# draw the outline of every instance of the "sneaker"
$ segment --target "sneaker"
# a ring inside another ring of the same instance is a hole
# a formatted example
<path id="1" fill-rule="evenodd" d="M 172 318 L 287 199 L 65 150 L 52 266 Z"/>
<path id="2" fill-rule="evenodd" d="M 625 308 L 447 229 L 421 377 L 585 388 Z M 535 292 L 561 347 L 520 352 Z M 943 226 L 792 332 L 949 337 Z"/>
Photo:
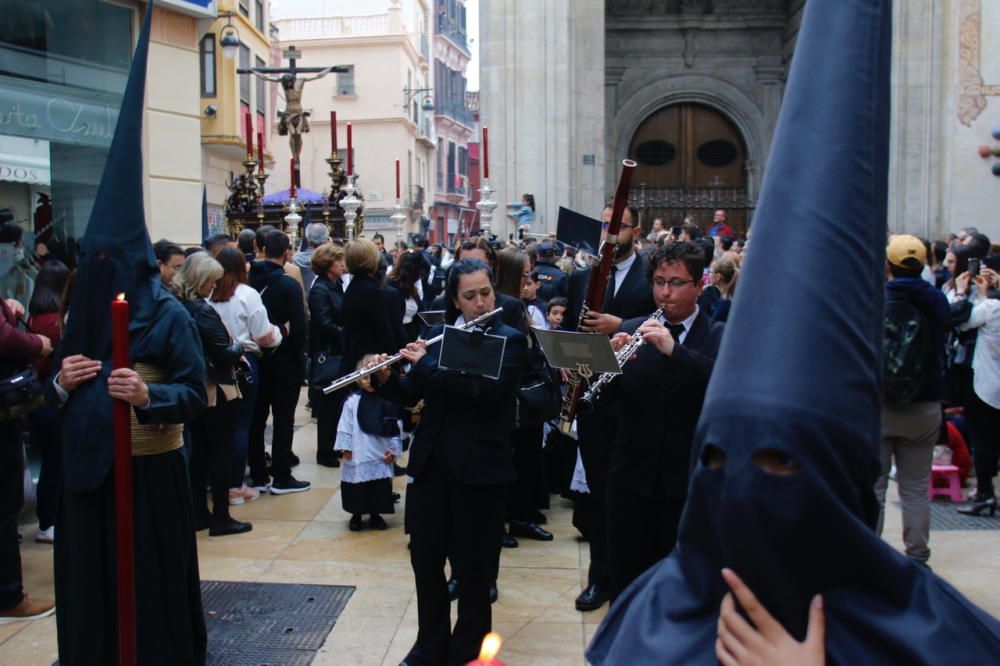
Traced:
<path id="1" fill-rule="evenodd" d="M 33 620 L 43 618 L 53 614 L 55 607 L 55 601 L 47 599 L 36 599 L 26 595 L 18 605 L 5 611 L 0 611 L 0 624 Z"/>
<path id="2" fill-rule="evenodd" d="M 260 492 L 265 492 L 269 491 L 272 483 L 270 476 L 261 481 L 251 478 L 249 486 L 250 487 L 254 488 Z"/>
<path id="3" fill-rule="evenodd" d="M 230 488 L 229 493 L 229 504 L 233 506 L 243 505 L 246 501 L 246 498 L 244 497 L 243 490 L 246 486 L 239 488 Z"/>
<path id="4" fill-rule="evenodd" d="M 44 530 L 40 529 L 37 530 L 35 536 L 35 540 L 37 543 L 54 544 L 54 525 Z"/>
<path id="5" fill-rule="evenodd" d="M 283 479 L 275 479 L 271 484 L 270 490 L 271 494 L 278 495 L 307 491 L 312 486 L 309 482 L 297 480 L 291 475 Z"/>
<path id="6" fill-rule="evenodd" d="M 256 488 L 250 487 L 245 484 L 241 487 L 242 496 L 246 502 L 251 502 L 256 500 L 260 498 L 261 491 Z"/>

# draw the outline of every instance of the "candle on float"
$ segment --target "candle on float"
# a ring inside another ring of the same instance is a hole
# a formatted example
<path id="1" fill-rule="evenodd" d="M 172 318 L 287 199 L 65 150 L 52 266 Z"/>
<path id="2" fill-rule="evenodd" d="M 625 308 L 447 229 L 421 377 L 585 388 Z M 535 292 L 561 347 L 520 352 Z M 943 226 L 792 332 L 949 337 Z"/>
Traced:
<path id="1" fill-rule="evenodd" d="M 253 123 L 251 115 L 249 113 L 244 115 L 245 123 L 247 155 L 247 160 L 253 160 Z"/>
<path id="2" fill-rule="evenodd" d="M 258 130 L 257 135 L 257 148 L 258 170 L 261 173 L 263 173 L 265 169 L 264 164 L 264 153 L 263 132 Z"/>
<path id="3" fill-rule="evenodd" d="M 121 664 L 135 664 L 135 605 L 134 582 L 134 540 L 132 474 L 131 406 L 127 401 L 115 399 L 113 403 L 115 504 L 116 530 L 116 553 L 118 620 L 118 643 Z M 129 305 L 123 292 L 111 304 L 111 318 L 112 370 L 130 367 Z"/>
<path id="4" fill-rule="evenodd" d="M 296 162 L 294 156 L 290 158 L 290 198 L 294 198 L 296 195 Z"/>
<path id="5" fill-rule="evenodd" d="M 352 125 L 349 121 L 346 125 L 347 135 L 347 170 L 346 172 L 348 176 L 353 175 L 353 152 L 352 129 Z"/>
<path id="6" fill-rule="evenodd" d="M 489 151 L 488 128 L 483 126 L 482 131 L 482 152 L 483 174 L 484 179 L 489 179 Z"/>
<path id="7" fill-rule="evenodd" d="M 468 663 L 467 666 L 505 666 L 503 662 L 496 658 L 502 644 L 502 640 L 498 634 L 494 632 L 490 632 L 484 637 L 478 659 Z"/>
<path id="8" fill-rule="evenodd" d="M 401 195 L 400 167 L 400 160 L 396 158 L 395 163 L 395 195 L 398 200 Z"/>
<path id="9" fill-rule="evenodd" d="M 331 137 L 331 155 L 335 157 L 338 151 L 337 122 L 337 115 L 336 111 L 330 111 Z"/>

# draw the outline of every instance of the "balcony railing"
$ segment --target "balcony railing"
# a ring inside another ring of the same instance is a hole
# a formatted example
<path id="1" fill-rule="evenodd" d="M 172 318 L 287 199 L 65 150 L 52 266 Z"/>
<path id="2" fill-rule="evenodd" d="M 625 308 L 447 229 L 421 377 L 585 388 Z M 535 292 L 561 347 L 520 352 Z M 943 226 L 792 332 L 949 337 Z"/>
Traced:
<path id="1" fill-rule="evenodd" d="M 436 107 L 436 114 L 447 117 L 461 124 L 471 128 L 473 121 L 473 112 L 465 105 L 464 100 L 438 100 Z"/>
<path id="2" fill-rule="evenodd" d="M 389 17 L 388 13 L 367 16 L 285 19 L 276 21 L 283 42 L 306 39 L 319 39 L 365 35 L 389 34 Z"/>
<path id="3" fill-rule="evenodd" d="M 437 23 L 437 34 L 442 35 L 454 44 L 465 53 L 470 53 L 468 48 L 466 28 L 453 19 L 439 15 Z"/>

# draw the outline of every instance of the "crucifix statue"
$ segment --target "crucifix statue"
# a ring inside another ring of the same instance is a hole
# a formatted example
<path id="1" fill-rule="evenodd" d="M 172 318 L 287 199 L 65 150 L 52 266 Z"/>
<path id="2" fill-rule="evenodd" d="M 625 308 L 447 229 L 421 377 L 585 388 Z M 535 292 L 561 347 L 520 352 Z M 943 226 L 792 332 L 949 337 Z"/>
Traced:
<path id="1" fill-rule="evenodd" d="M 279 120 L 278 127 L 279 136 L 288 136 L 292 154 L 298 163 L 302 144 L 301 135 L 309 131 L 309 111 L 305 111 L 302 106 L 302 92 L 306 82 L 324 77 L 329 72 L 344 73 L 351 71 L 346 67 L 331 66 L 327 67 L 298 67 L 296 62 L 303 54 L 291 46 L 281 54 L 289 61 L 288 67 L 279 68 L 265 67 L 241 68 L 237 69 L 237 74 L 251 74 L 263 80 L 280 83 L 284 92 L 286 108 L 277 112 Z M 312 74 L 312 76 L 299 76 L 302 74 Z"/>

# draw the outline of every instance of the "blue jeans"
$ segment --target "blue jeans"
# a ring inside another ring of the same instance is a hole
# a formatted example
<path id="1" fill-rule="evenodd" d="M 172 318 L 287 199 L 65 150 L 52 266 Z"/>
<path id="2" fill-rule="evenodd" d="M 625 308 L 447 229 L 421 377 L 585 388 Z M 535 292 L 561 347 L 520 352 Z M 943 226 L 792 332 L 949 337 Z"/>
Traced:
<path id="1" fill-rule="evenodd" d="M 236 488 L 241 487 L 244 481 L 247 462 L 249 431 L 259 388 L 260 375 L 258 358 L 249 352 L 246 356 L 250 364 L 252 381 L 248 386 L 242 387 L 243 393 L 242 399 L 235 401 L 233 410 L 234 428 L 233 452 L 232 463 L 233 461 L 231 487 Z"/>

